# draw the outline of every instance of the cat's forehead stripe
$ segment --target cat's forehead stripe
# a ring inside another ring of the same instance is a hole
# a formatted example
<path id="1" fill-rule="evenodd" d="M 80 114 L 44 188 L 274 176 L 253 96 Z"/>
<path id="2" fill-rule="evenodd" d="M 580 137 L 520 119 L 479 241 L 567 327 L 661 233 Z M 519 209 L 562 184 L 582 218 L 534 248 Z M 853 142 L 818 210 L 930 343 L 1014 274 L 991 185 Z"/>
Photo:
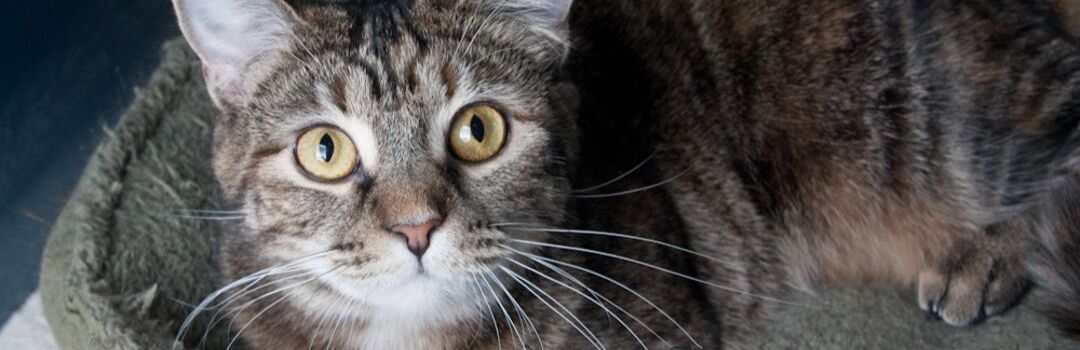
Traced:
<path id="1" fill-rule="evenodd" d="M 411 19 L 415 2 L 411 0 L 385 0 L 383 1 L 368 1 L 339 4 L 348 14 L 353 21 L 348 33 L 349 41 L 352 47 L 368 47 L 372 55 L 382 58 L 390 56 L 389 45 L 398 44 L 402 38 L 412 38 L 421 49 L 421 51 L 426 51 L 427 43 Z M 389 59 L 383 59 L 384 63 Z"/>
<path id="2" fill-rule="evenodd" d="M 448 62 L 442 66 L 440 71 L 443 82 L 446 89 L 446 96 L 447 100 L 452 100 L 456 93 L 458 88 L 459 78 L 456 71 L 455 72 Z"/>
<path id="3" fill-rule="evenodd" d="M 393 94 L 403 87 L 408 90 L 413 90 L 417 83 L 415 71 L 417 65 L 428 53 L 430 44 L 412 20 L 414 1 L 408 0 L 392 0 L 385 1 L 342 4 L 352 20 L 347 36 L 348 47 L 361 49 L 352 52 L 353 56 L 367 56 L 366 62 L 358 57 L 351 57 L 350 61 L 363 64 L 365 71 L 371 79 L 373 97 L 381 100 L 386 93 Z M 400 68 L 404 68 L 403 75 L 396 71 Z M 406 54 L 411 51 L 411 55 Z"/>
<path id="4" fill-rule="evenodd" d="M 339 75 L 333 81 L 330 85 L 330 99 L 333 103 L 341 112 L 346 114 L 348 113 L 347 92 L 347 79 Z"/>

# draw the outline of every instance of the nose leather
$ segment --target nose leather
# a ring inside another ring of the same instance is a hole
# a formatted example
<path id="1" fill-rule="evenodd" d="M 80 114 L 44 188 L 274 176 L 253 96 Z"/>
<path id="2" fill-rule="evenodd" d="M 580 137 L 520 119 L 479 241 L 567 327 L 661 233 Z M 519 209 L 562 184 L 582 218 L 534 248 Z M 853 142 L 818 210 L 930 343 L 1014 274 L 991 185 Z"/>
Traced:
<path id="1" fill-rule="evenodd" d="M 423 255 L 429 245 L 430 232 L 442 222 L 438 219 L 432 219 L 418 225 L 408 224 L 397 224 L 390 227 L 391 231 L 401 235 L 406 238 L 407 245 L 410 251 L 419 258 Z"/>

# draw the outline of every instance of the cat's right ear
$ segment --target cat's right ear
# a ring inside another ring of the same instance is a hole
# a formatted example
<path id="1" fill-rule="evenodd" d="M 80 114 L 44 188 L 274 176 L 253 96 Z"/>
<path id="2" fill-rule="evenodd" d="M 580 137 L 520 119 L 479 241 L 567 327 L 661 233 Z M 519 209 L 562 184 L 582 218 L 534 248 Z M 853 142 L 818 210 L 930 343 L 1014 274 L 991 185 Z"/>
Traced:
<path id="1" fill-rule="evenodd" d="M 174 5 L 182 32 L 202 61 L 209 92 L 218 106 L 241 105 L 252 90 L 254 82 L 249 81 L 257 60 L 276 50 L 286 47 L 294 37 L 293 29 L 300 21 L 292 8 L 280 0 L 173 0 Z"/>

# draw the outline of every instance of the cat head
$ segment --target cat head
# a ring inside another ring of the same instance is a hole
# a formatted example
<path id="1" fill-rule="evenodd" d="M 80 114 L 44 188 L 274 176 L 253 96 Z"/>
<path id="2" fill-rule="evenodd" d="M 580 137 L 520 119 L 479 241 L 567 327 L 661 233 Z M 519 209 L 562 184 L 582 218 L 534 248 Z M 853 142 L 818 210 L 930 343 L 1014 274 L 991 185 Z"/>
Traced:
<path id="1" fill-rule="evenodd" d="M 230 278 L 281 265 L 311 276 L 319 287 L 296 293 L 312 298 L 347 298 L 366 315 L 384 313 L 420 321 L 442 322 L 453 317 L 475 317 L 486 302 L 476 292 L 476 279 L 490 279 L 513 250 L 530 251 L 516 239 L 544 242 L 550 237 L 506 230 L 509 225 L 560 225 L 566 221 L 572 163 L 576 153 L 573 92 L 559 77 L 567 53 L 566 22 L 571 0 L 399 0 L 289 4 L 276 0 L 174 0 L 183 32 L 202 61 L 210 95 L 221 112 L 215 126 L 213 167 L 226 201 L 244 213 L 238 228 L 224 233 L 223 266 Z"/>

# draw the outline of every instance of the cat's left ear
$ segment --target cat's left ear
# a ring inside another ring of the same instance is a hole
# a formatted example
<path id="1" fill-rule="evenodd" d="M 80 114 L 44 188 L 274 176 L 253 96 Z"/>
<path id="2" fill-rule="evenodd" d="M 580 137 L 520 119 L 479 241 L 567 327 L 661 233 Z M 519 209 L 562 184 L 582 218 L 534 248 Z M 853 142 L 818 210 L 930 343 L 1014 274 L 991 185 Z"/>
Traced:
<path id="1" fill-rule="evenodd" d="M 285 49 L 295 37 L 294 29 L 301 22 L 294 10 L 282 0 L 172 0 L 184 35 L 202 61 L 209 91 L 218 106 L 243 104 L 255 83 L 259 63 L 274 51 Z"/>
<path id="2" fill-rule="evenodd" d="M 526 23 L 533 27 L 536 31 L 560 41 L 565 41 L 568 29 L 568 18 L 573 0 L 506 0 L 504 1 L 497 1 L 497 6 L 508 6 L 514 8 Z"/>

